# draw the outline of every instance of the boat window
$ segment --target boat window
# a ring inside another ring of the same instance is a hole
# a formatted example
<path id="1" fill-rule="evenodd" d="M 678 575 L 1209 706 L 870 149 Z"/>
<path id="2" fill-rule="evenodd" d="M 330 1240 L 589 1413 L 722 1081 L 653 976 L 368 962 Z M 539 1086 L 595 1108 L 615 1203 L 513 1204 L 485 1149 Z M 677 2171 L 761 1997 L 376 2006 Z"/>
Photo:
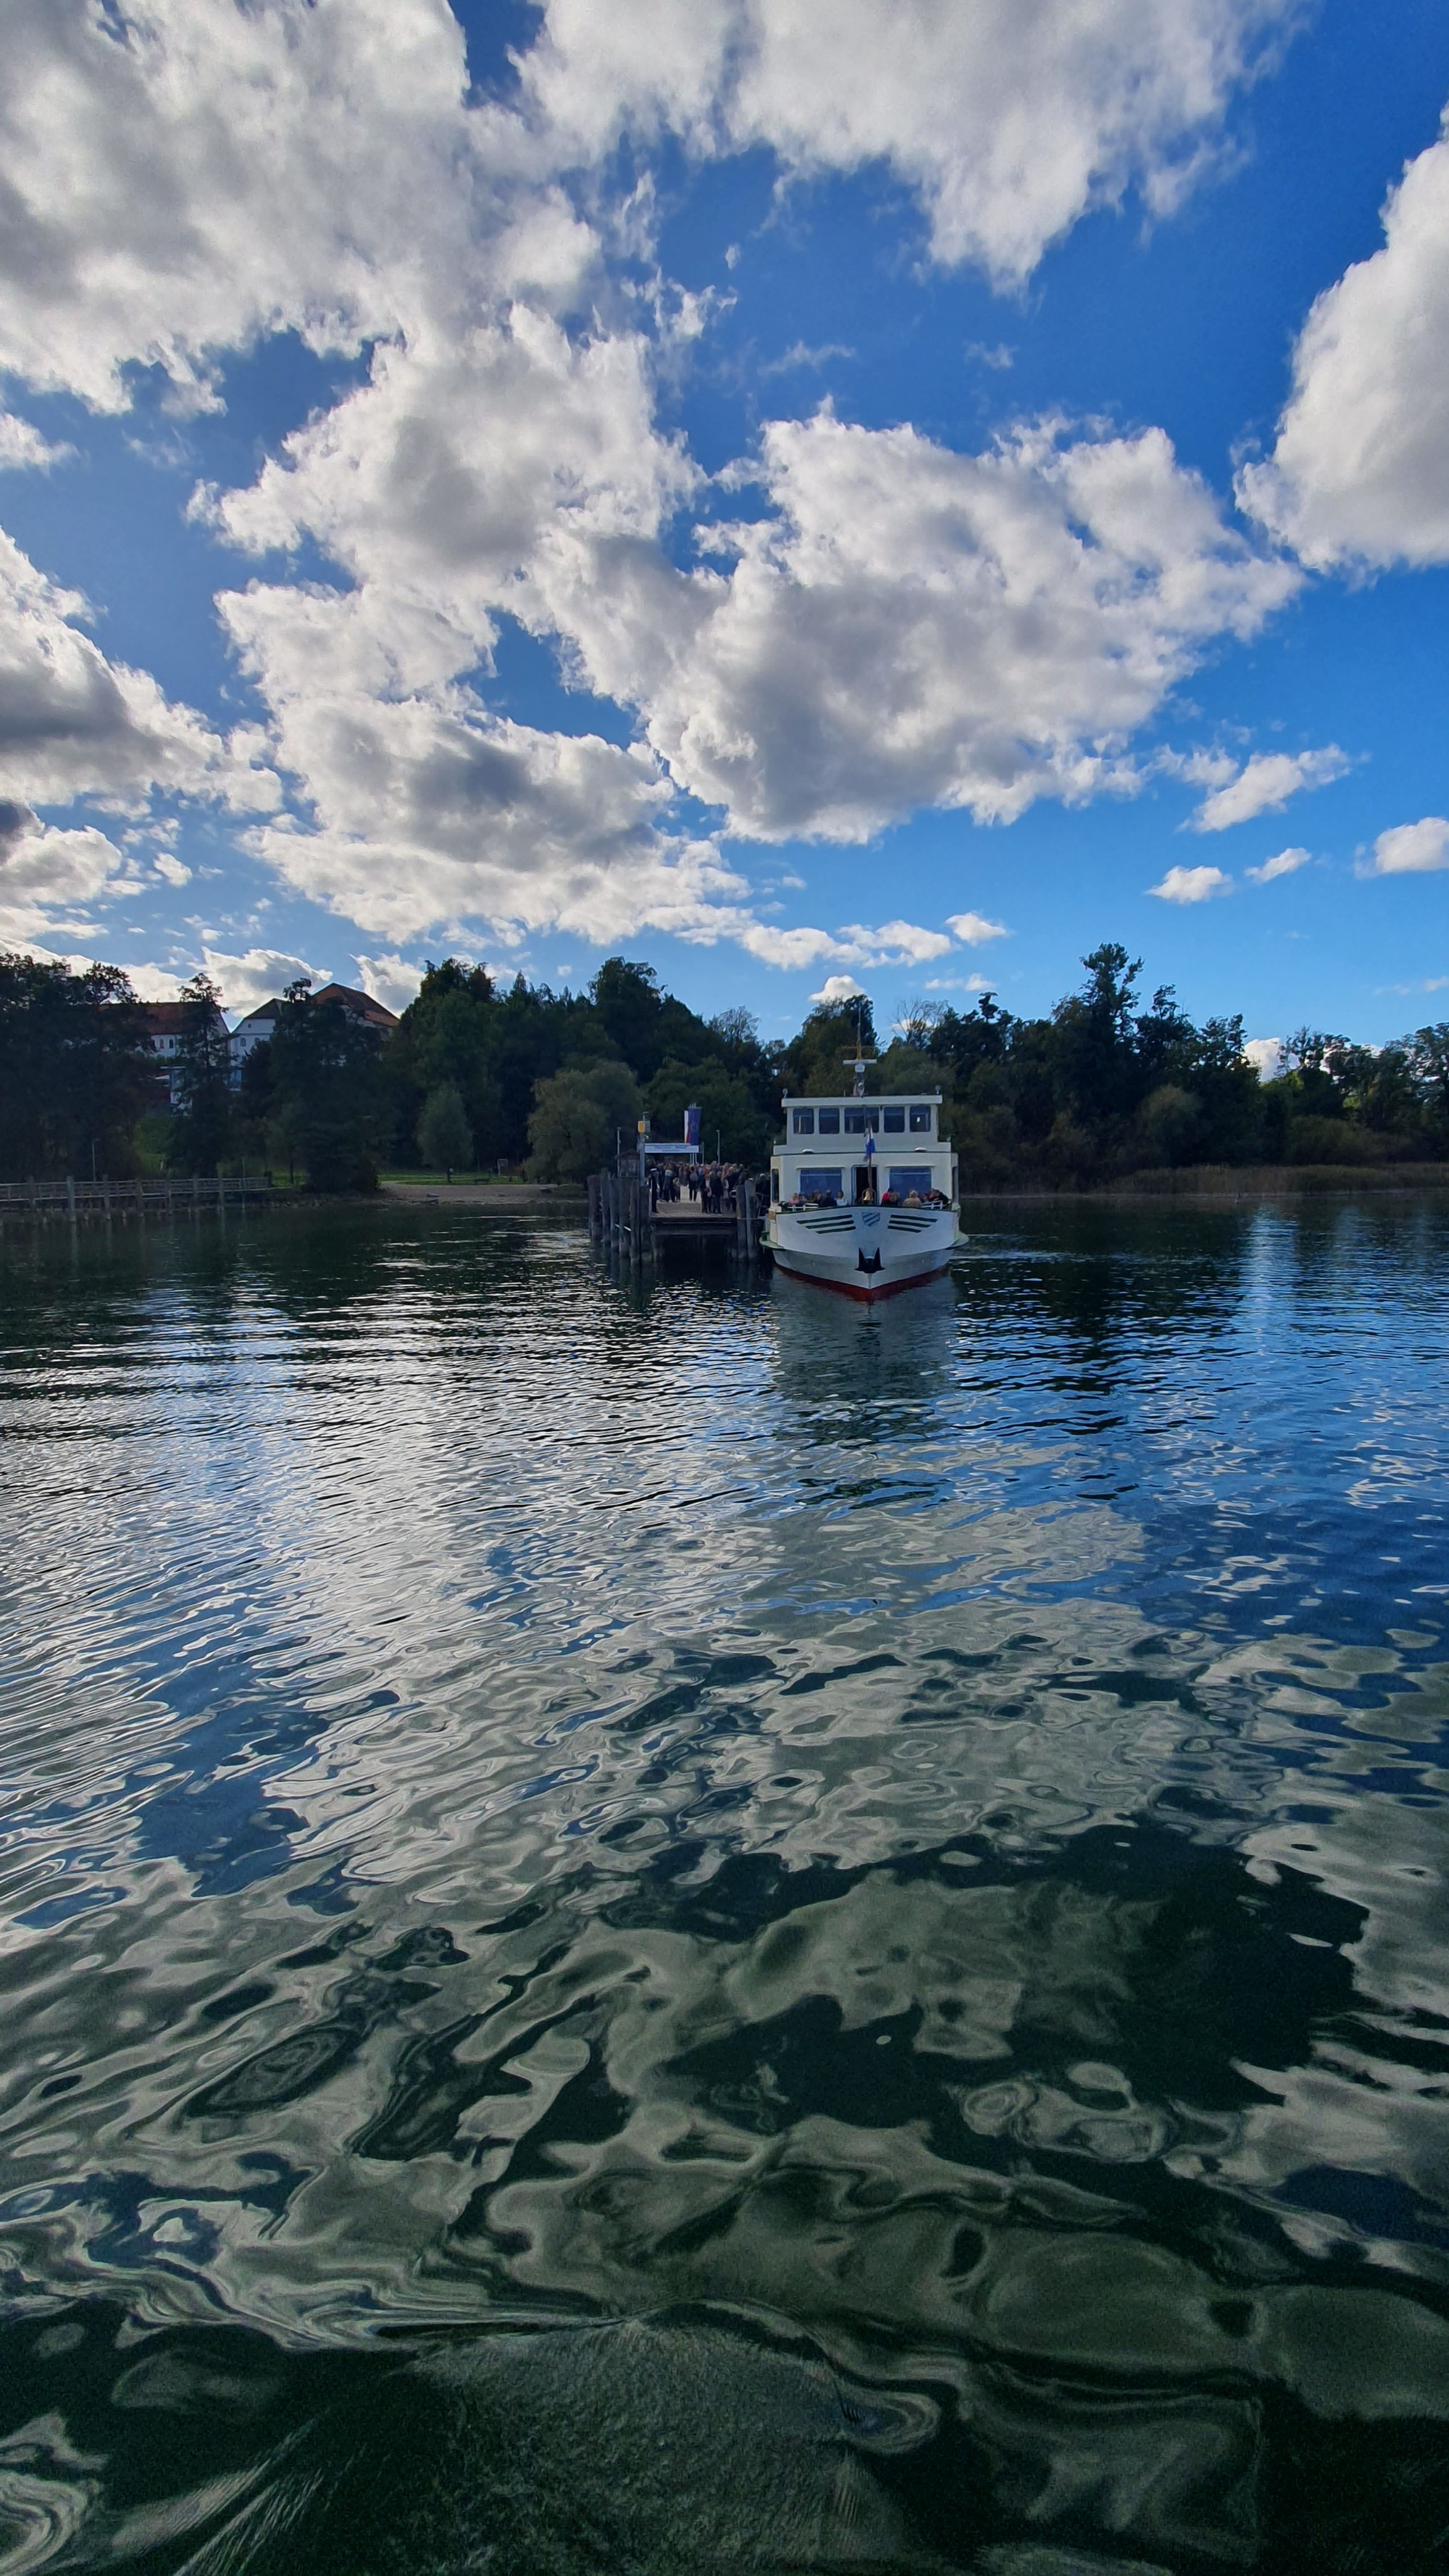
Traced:
<path id="1" fill-rule="evenodd" d="M 905 1129 L 905 1111 L 903 1106 L 887 1106 L 883 1112 L 883 1129 L 886 1134 L 902 1134 Z"/>
<path id="2" fill-rule="evenodd" d="M 847 1108 L 844 1114 L 844 1125 L 846 1134 L 862 1135 L 865 1131 L 866 1121 L 864 1106 Z"/>
<path id="3" fill-rule="evenodd" d="M 820 1135 L 838 1135 L 840 1131 L 840 1111 L 835 1108 L 821 1108 L 818 1114 L 819 1130 Z"/>
<path id="4" fill-rule="evenodd" d="M 929 1167 L 890 1167 L 887 1176 L 889 1189 L 903 1200 L 912 1191 L 925 1198 L 935 1186 Z"/>
<path id="5" fill-rule="evenodd" d="M 797 1135 L 813 1135 L 815 1131 L 815 1114 L 812 1109 L 796 1108 L 792 1114 L 792 1131 Z"/>
<path id="6" fill-rule="evenodd" d="M 843 1195 L 844 1176 L 841 1168 L 802 1168 L 797 1179 L 797 1193 L 803 1197 L 828 1196 L 838 1198 Z"/>
<path id="7" fill-rule="evenodd" d="M 909 1127 L 912 1134 L 929 1134 L 931 1130 L 931 1108 L 926 1105 L 912 1105 L 909 1110 Z"/>

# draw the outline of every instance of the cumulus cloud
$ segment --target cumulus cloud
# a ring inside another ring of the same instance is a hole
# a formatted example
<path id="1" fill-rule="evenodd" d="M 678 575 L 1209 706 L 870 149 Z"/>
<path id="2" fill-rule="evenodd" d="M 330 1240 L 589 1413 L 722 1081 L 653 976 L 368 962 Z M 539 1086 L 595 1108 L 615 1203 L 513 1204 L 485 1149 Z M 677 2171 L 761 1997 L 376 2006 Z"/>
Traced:
<path id="1" fill-rule="evenodd" d="M 129 365 L 162 367 L 183 406 L 209 404 L 217 355 L 289 326 L 319 350 L 355 350 L 371 337 L 397 331 L 463 268 L 473 270 L 480 220 L 522 159 L 538 159 L 516 119 L 466 105 L 463 33 L 439 0 L 286 0 L 244 10 L 229 0 L 122 0 L 106 10 L 82 0 L 8 0 L 0 146 L 7 196 L 7 292 L 0 324 L 0 366 L 40 388 L 68 388 L 102 411 L 126 408 Z M 519 209 L 536 237 L 513 242 L 515 263 L 579 274 L 578 229 L 561 206 L 533 197 Z M 506 205 L 489 227 L 495 241 L 508 235 Z"/>
<path id="2" fill-rule="evenodd" d="M 1443 137 L 1411 162 L 1384 207 L 1385 247 L 1351 268 L 1315 302 L 1294 352 L 1292 392 L 1269 460 L 1242 468 L 1238 486 L 1243 505 L 1308 562 L 1321 568 L 1340 563 L 1425 565 L 1449 562 L 1449 434 L 1442 391 L 1449 368 L 1449 117 Z"/>
<path id="3" fill-rule="evenodd" d="M 263 808 L 277 799 L 276 778 L 254 766 L 248 742 L 225 743 L 192 709 L 169 702 L 150 675 L 109 661 L 77 623 L 88 612 L 81 596 L 52 583 L 0 530 L 0 794 L 34 803 L 65 804 L 85 794 L 129 798 L 160 788 L 220 797 L 238 808 Z"/>
<path id="4" fill-rule="evenodd" d="M 1295 755 L 1282 753 L 1254 754 L 1237 774 L 1207 797 L 1192 816 L 1192 827 L 1199 832 L 1216 832 L 1281 808 L 1298 792 L 1327 784 L 1343 775 L 1350 765 L 1346 755 L 1335 745 Z"/>
<path id="5" fill-rule="evenodd" d="M 117 411 L 138 365 L 161 368 L 179 407 L 214 404 L 224 354 L 286 328 L 320 351 L 370 352 L 367 380 L 286 443 L 248 492 L 198 495 L 196 513 L 233 546 L 324 552 L 351 588 L 271 580 L 222 601 L 236 649 L 266 708 L 269 733 L 220 736 L 78 630 L 84 608 L 15 555 L 0 558 L 0 789 L 37 802 L 170 791 L 274 808 L 273 758 L 286 771 L 292 808 L 256 828 L 251 846 L 288 882 L 395 944 L 440 924 L 485 919 L 505 942 L 551 927 L 603 943 L 648 927 L 811 965 L 939 958 L 960 927 L 774 931 L 712 841 L 679 836 L 669 812 L 677 788 L 705 800 L 745 837 L 857 840 L 926 803 L 1007 821 L 1037 798 L 1131 789 L 1130 736 L 1218 635 L 1253 633 L 1297 577 L 1241 542 L 1159 432 L 1117 440 L 1022 428 L 982 457 L 822 418 L 768 428 L 757 463 L 764 515 L 710 537 L 715 557 L 691 564 L 665 537 L 702 478 L 654 414 L 659 345 L 703 326 L 700 302 L 659 292 L 651 315 L 608 285 L 605 247 L 639 236 L 648 208 L 612 205 L 605 160 L 623 130 L 673 129 L 697 152 L 769 146 L 792 173 L 887 160 L 927 207 L 936 253 L 1017 281 L 1080 214 L 1138 185 L 1154 207 L 1172 203 L 1292 0 L 1026 0 L 952 11 L 925 0 L 846 0 L 827 25 L 787 0 L 551 0 L 514 109 L 469 96 L 462 32 L 442 0 L 133 0 L 10 0 L 0 136 L 13 248 L 0 369 Z M 504 613 L 557 646 L 567 676 L 634 712 L 635 744 L 511 725 L 479 693 Z M 588 163 L 585 222 L 559 185 Z"/>
<path id="6" fill-rule="evenodd" d="M 269 999 L 280 997 L 289 983 L 308 976 L 318 985 L 330 980 L 327 968 L 312 966 L 292 953 L 254 947 L 239 953 L 222 950 L 204 942 L 199 963 L 220 992 L 225 1006 L 234 1013 L 245 1013 Z"/>
<path id="7" fill-rule="evenodd" d="M 975 0 L 968 9 L 929 0 L 840 0 L 828 13 L 790 0 L 612 0 L 547 0 L 543 32 L 522 66 L 533 109 L 582 158 L 599 159 L 623 129 L 669 128 L 705 154 L 769 146 L 789 171 L 807 174 L 886 161 L 924 203 L 938 260 L 975 260 L 1002 284 L 1025 280 L 1048 246 L 1092 207 L 1117 202 L 1134 182 L 1158 211 L 1173 207 L 1202 167 L 1229 98 L 1296 13 L 1286 0 L 1097 0 L 1089 11 L 1068 0 Z"/>
<path id="8" fill-rule="evenodd" d="M 1282 1041 L 1274 1036 L 1247 1040 L 1244 1044 L 1243 1053 L 1248 1062 L 1254 1066 L 1263 1081 L 1274 1080 L 1282 1069 Z"/>
<path id="9" fill-rule="evenodd" d="M 550 317 L 517 303 L 497 319 L 457 335 L 431 334 L 375 352 L 368 382 L 290 439 L 248 491 L 199 495 L 193 509 L 245 550 L 293 549 L 311 536 L 359 586 L 351 615 L 352 651 L 368 658 L 369 686 L 410 688 L 451 677 L 487 658 L 502 608 L 546 630 L 555 625 L 552 592 L 649 546 L 666 515 L 693 492 L 700 478 L 678 444 L 654 429 L 651 355 L 639 335 L 571 339 Z M 635 583 L 663 582 L 652 557 Z"/>
<path id="10" fill-rule="evenodd" d="M 826 978 L 820 989 L 809 996 L 812 1003 L 822 1005 L 837 1004 L 864 996 L 865 988 L 849 973 L 838 973 Z"/>
<path id="11" fill-rule="evenodd" d="M 1295 873 L 1310 862 L 1311 853 L 1304 847 L 1289 847 L 1271 856 L 1260 865 L 1245 870 L 1245 877 L 1253 883 L 1268 884 Z"/>
<path id="12" fill-rule="evenodd" d="M 1136 783 L 1122 746 L 1215 635 L 1253 632 L 1298 578 L 1226 530 L 1210 496 L 1158 432 L 1107 441 L 1027 428 L 982 455 L 960 455 L 906 430 L 853 429 L 828 414 L 767 429 L 758 471 L 768 515 L 711 536 L 730 568 L 679 569 L 657 542 L 664 519 L 693 488 L 688 461 L 652 430 L 647 362 L 638 343 L 575 344 L 547 319 L 515 313 L 459 350 L 381 353 L 369 383 L 297 437 L 250 490 L 205 503 L 232 540 L 263 548 L 317 539 L 353 576 L 352 591 L 259 583 L 220 602 L 241 656 L 273 714 L 276 756 L 313 808 L 321 829 L 269 828 L 256 845 L 288 879 L 396 940 L 463 916 L 609 938 L 649 925 L 696 937 L 744 935 L 731 910 L 743 889 L 712 850 L 660 844 L 673 788 L 721 808 L 743 838 L 858 841 L 920 805 L 962 806 L 983 820 L 1009 820 L 1042 794 L 1076 798 Z M 589 736 L 529 736 L 491 719 L 462 677 L 486 654 L 503 608 L 560 644 L 588 687 L 638 710 L 643 742 L 626 750 Z M 798 932 L 794 962 L 857 962 Z M 965 913 L 951 927 L 971 941 L 1002 932 Z M 881 944 L 920 961 L 943 952 L 901 940 Z M 782 955 L 785 933 L 750 933 Z"/>
<path id="13" fill-rule="evenodd" d="M 354 959 L 359 987 L 399 1015 L 417 995 L 425 968 L 395 953 L 375 956 L 357 955 Z"/>
<path id="14" fill-rule="evenodd" d="M 98 828 L 61 829 L 44 823 L 24 803 L 8 798 L 0 802 L 0 947 L 27 947 L 43 941 L 51 954 L 55 940 L 84 940 L 96 926 L 86 917 L 94 906 L 135 888 L 134 872 L 121 850 Z"/>
<path id="15" fill-rule="evenodd" d="M 1178 905 L 1195 904 L 1232 892 L 1232 878 L 1218 867 L 1205 865 L 1189 867 L 1174 865 L 1168 869 L 1159 883 L 1147 890 L 1153 897 Z"/>
<path id="16" fill-rule="evenodd" d="M 1413 823 L 1393 827 L 1378 834 L 1371 859 L 1359 873 L 1371 876 L 1432 873 L 1449 868 L 1449 819 L 1430 816 Z"/>
<path id="17" fill-rule="evenodd" d="M 1295 586 L 1296 574 L 1227 531 L 1205 486 L 1178 465 L 1166 435 L 1073 440 L 1046 427 L 1023 428 L 982 455 L 957 454 L 910 430 L 850 427 L 825 411 L 809 422 L 776 422 L 765 429 L 758 473 L 770 514 L 715 536 L 734 558 L 731 570 L 673 577 L 618 558 L 551 585 L 551 607 L 594 687 L 640 707 L 645 733 L 676 784 L 726 811 L 732 831 L 763 842 L 802 836 L 857 842 L 923 804 L 965 809 L 982 821 L 1011 820 L 1044 794 L 1073 800 L 1136 783 L 1122 747 L 1216 635 L 1250 635 Z"/>
<path id="18" fill-rule="evenodd" d="M 947 927 L 963 945 L 981 944 L 1010 935 L 1005 925 L 997 923 L 974 911 L 968 911 L 947 917 Z"/>

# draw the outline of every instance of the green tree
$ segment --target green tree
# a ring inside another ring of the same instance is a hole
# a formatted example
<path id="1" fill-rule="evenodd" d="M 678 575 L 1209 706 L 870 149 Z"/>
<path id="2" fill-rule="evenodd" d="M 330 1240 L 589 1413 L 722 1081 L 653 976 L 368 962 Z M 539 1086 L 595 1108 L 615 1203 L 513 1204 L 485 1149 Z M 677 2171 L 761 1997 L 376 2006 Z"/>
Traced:
<path id="1" fill-rule="evenodd" d="M 336 1001 L 312 1001 L 305 978 L 287 987 L 271 1043 L 272 1119 L 290 1164 L 300 1160 L 309 1187 L 319 1192 L 375 1189 L 379 1154 L 386 1123 L 377 1034 Z"/>
<path id="2" fill-rule="evenodd" d="M 1173 1165 L 1188 1162 L 1202 1138 L 1205 1124 L 1202 1103 L 1194 1094 L 1175 1084 L 1163 1083 L 1150 1093 L 1137 1112 L 1137 1127 L 1150 1161 Z"/>
<path id="3" fill-rule="evenodd" d="M 858 1051 L 869 1057 L 877 1053 L 873 1007 L 864 996 L 845 1001 L 819 1004 L 807 1017 L 800 1031 L 783 1052 L 784 1085 L 797 1096 L 819 1096 L 849 1092 L 854 1081 L 847 1062 Z M 871 1076 L 867 1074 L 867 1089 L 871 1088 Z"/>
<path id="4" fill-rule="evenodd" d="M 92 1169 L 116 1177 L 135 1169 L 134 1128 L 156 1090 L 156 1070 L 142 1013 L 123 970 L 99 963 L 76 975 L 58 963 L 16 953 L 0 954 L 0 1174 L 16 1179 L 68 1174 L 89 1179 Z"/>
<path id="5" fill-rule="evenodd" d="M 172 1075 L 173 1115 L 166 1141 L 166 1165 L 172 1172 L 208 1176 L 216 1174 L 232 1143 L 234 1113 L 229 1044 L 219 993 L 206 974 L 198 972 L 182 989 L 183 1016 Z"/>
<path id="6" fill-rule="evenodd" d="M 425 1166 L 445 1169 L 450 1182 L 454 1168 L 471 1168 L 474 1154 L 474 1140 L 460 1092 L 454 1083 L 443 1083 L 429 1093 L 418 1122 L 418 1143 Z"/>
<path id="7" fill-rule="evenodd" d="M 630 1145 L 636 1136 L 641 1103 L 637 1084 L 626 1065 L 605 1058 L 570 1064 L 537 1085 L 534 1108 L 529 1120 L 530 1172 L 542 1180 L 581 1181 L 614 1160 L 617 1135 Z"/>
<path id="8" fill-rule="evenodd" d="M 658 1136 L 683 1137 L 685 1108 L 693 1104 L 700 1108 L 700 1142 L 705 1157 L 713 1157 L 717 1135 L 723 1158 L 759 1170 L 767 1160 L 778 1120 L 763 1114 L 747 1081 L 715 1055 L 689 1065 L 670 1058 L 656 1073 L 645 1095 L 645 1105 Z"/>
<path id="9" fill-rule="evenodd" d="M 1140 1090 L 1132 1010 L 1142 961 L 1130 959 L 1120 943 L 1105 942 L 1082 959 L 1089 978 L 1080 991 L 1057 1004 L 1052 1015 L 1056 1033 L 1054 1056 L 1055 1091 L 1059 1109 L 1067 1114 L 1074 1135 L 1097 1129 L 1105 1122 L 1131 1110 Z"/>

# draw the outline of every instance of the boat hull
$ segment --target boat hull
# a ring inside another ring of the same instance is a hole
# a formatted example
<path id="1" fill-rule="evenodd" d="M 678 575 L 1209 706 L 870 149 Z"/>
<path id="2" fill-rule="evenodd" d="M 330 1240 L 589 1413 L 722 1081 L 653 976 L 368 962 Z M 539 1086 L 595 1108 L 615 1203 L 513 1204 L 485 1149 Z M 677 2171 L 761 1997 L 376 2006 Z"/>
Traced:
<path id="1" fill-rule="evenodd" d="M 772 1211 L 764 1240 L 780 1272 L 860 1302 L 874 1303 L 939 1277 L 948 1266 L 960 1238 L 954 1210 L 842 1208 L 803 1212 Z"/>

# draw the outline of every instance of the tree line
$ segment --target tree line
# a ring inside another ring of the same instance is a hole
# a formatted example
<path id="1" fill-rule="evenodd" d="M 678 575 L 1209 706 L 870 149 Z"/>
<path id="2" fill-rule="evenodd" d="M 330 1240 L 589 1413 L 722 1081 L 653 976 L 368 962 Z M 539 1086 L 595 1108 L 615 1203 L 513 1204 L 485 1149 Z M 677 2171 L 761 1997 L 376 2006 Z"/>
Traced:
<path id="1" fill-rule="evenodd" d="M 817 1095 L 849 1087 L 843 1058 L 864 1050 L 869 1091 L 939 1090 L 966 1186 L 1085 1185 L 1144 1168 L 1202 1163 L 1355 1163 L 1449 1159 L 1449 1022 L 1424 1027 L 1379 1050 L 1303 1027 L 1285 1043 L 1281 1068 L 1265 1080 L 1245 1055 L 1241 1017 L 1190 1020 L 1168 987 L 1140 1000 L 1141 962 L 1109 942 L 1084 958 L 1085 981 L 1042 1018 L 1018 1018 L 987 993 L 965 1011 L 927 1001 L 905 1005 L 882 1047 L 868 1000 L 818 1005 L 788 1042 L 766 1044 L 741 1008 L 703 1018 L 663 988 L 649 965 L 610 957 L 581 993 L 499 979 L 453 958 L 428 967 L 417 997 L 385 1037 L 300 981 L 285 992 L 271 1039 L 248 1052 L 235 1082 L 218 992 L 200 975 L 184 989 L 170 1106 L 162 1099 L 144 1011 L 120 968 L 99 964 L 81 973 L 24 955 L 0 955 L 0 1177 L 274 1169 L 321 1191 L 370 1190 L 381 1169 L 518 1171 L 570 1182 L 603 1165 L 648 1116 L 656 1134 L 682 1135 L 685 1107 L 699 1105 L 702 1152 L 758 1169 L 778 1132 L 781 1093 Z"/>

